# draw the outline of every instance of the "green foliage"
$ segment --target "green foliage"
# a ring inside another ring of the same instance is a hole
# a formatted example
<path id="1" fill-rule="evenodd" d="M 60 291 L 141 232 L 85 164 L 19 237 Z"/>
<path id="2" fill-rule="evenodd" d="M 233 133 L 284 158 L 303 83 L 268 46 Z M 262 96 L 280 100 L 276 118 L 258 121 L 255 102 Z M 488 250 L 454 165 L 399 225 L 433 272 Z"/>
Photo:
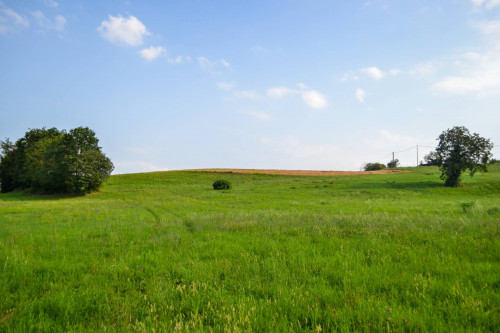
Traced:
<path id="1" fill-rule="evenodd" d="M 232 185 L 230 182 L 226 180 L 220 179 L 221 180 L 216 180 L 213 184 L 213 189 L 216 190 L 230 190 L 232 186 Z"/>
<path id="2" fill-rule="evenodd" d="M 468 170 L 471 177 L 478 171 L 486 172 L 488 163 L 489 163 L 492 155 L 491 150 L 493 146 L 489 139 L 482 138 L 476 133 L 471 135 L 466 127 L 455 127 L 443 132 L 439 137 L 439 143 L 436 151 L 439 156 L 440 161 L 441 179 L 445 179 L 445 185 L 449 187 L 457 187 L 460 183 L 460 177 L 463 172 Z"/>
<path id="3" fill-rule="evenodd" d="M 83 194 L 98 190 L 99 186 L 108 178 L 113 168 L 113 163 L 102 153 L 94 132 L 87 127 L 79 127 L 68 131 L 60 131 L 55 128 L 45 129 L 33 129 L 26 132 L 25 136 L 13 144 L 8 140 L 1 142 L 0 177 L 0 186 L 3 193 L 11 191 L 17 188 L 24 189 L 30 189 L 35 192 L 48 193 L 62 193 Z"/>
<path id="4" fill-rule="evenodd" d="M 399 160 L 397 159 L 395 159 L 387 163 L 387 168 L 395 168 L 399 166 Z"/>
<path id="5" fill-rule="evenodd" d="M 437 166 L 441 165 L 441 159 L 439 155 L 436 151 L 432 151 L 430 152 L 424 156 L 424 159 L 425 163 L 421 165 L 426 166 Z"/>
<path id="6" fill-rule="evenodd" d="M 371 171 L 382 170 L 386 168 L 386 166 L 385 165 L 381 163 L 376 162 L 374 163 L 365 163 L 363 166 L 363 170 L 366 171 Z"/>
<path id="7" fill-rule="evenodd" d="M 471 211 L 476 204 L 474 201 L 470 201 L 466 202 L 462 202 L 461 201 L 460 206 L 465 214 Z"/>
<path id="8" fill-rule="evenodd" d="M 450 189 L 441 185 L 438 167 L 423 167 L 404 173 L 355 176 L 298 176 L 225 174 L 189 172 L 165 172 L 111 176 L 98 193 L 87 197 L 42 196 L 18 191 L 0 195 L 0 332 L 313 332 L 451 332 L 497 332 L 500 325 L 500 247 L 499 214 L 492 215 L 488 208 L 500 206 L 500 165 L 493 165 L 487 173 L 464 179 L 467 186 Z M 221 177 L 237 185 L 225 195 L 206 187 Z M 457 203 L 475 200 L 474 214 L 464 214 Z"/>

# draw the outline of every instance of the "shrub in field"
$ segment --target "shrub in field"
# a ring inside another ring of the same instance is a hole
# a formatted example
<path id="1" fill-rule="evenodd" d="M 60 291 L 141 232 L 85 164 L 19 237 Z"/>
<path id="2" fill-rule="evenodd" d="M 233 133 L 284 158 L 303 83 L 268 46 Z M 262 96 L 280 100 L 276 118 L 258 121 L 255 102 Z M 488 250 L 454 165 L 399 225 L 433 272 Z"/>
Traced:
<path id="1" fill-rule="evenodd" d="M 363 170 L 366 171 L 371 171 L 382 170 L 386 168 L 386 167 L 384 164 L 376 162 L 377 163 L 365 163 L 363 166 Z"/>
<path id="2" fill-rule="evenodd" d="M 216 190 L 227 190 L 231 189 L 232 185 L 229 181 L 220 179 L 221 180 L 216 180 L 213 184 L 213 189 Z"/>
<path id="3" fill-rule="evenodd" d="M 387 163 L 387 168 L 395 168 L 399 166 L 399 160 L 397 159 L 395 159 Z"/>
<path id="4" fill-rule="evenodd" d="M 68 132 L 54 128 L 33 129 L 26 132 L 25 136 L 14 143 L 8 140 L 0 142 L 0 182 L 1 192 L 8 192 L 17 188 L 24 189 L 30 189 L 37 192 L 46 193 L 62 193 L 83 194 L 98 190 L 100 186 L 107 178 L 113 170 L 113 163 L 101 150 L 94 132 L 86 127 L 78 127 Z"/>
<path id="5" fill-rule="evenodd" d="M 460 207 L 461 207 L 464 213 L 466 213 L 470 212 L 475 205 L 475 202 L 473 201 L 469 201 L 471 202 L 464 202 L 460 203 Z"/>

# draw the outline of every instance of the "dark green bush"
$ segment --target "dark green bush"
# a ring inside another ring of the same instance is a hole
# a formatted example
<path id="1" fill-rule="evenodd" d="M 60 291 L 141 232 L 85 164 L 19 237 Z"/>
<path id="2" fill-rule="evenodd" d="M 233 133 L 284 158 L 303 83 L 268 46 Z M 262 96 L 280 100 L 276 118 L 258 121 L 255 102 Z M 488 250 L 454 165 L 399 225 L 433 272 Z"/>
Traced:
<path id="1" fill-rule="evenodd" d="M 382 170 L 386 168 L 386 167 L 384 164 L 376 162 L 377 163 L 365 163 L 363 166 L 363 170 L 366 171 L 371 171 Z"/>
<path id="2" fill-rule="evenodd" d="M 230 182 L 229 181 L 220 179 L 221 180 L 216 180 L 213 184 L 213 189 L 216 190 L 227 190 L 231 189 L 232 186 Z"/>

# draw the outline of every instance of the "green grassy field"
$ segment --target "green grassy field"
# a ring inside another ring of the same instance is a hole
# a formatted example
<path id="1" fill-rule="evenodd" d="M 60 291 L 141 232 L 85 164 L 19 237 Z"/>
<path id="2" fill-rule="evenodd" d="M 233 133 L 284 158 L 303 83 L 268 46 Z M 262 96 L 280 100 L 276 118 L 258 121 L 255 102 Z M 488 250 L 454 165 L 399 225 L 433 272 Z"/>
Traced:
<path id="1" fill-rule="evenodd" d="M 486 173 L 470 178 L 466 175 L 461 188 L 443 188 L 437 168 L 424 167 L 397 174 L 377 175 L 313 177 L 176 172 L 118 175 L 112 176 L 99 193 L 77 198 L 29 195 L 21 192 L 0 195 L 0 331 L 46 332 L 71 331 L 342 331 L 500 331 L 500 165 L 496 164 Z M 224 192 L 211 190 L 212 181 L 220 178 L 229 179 L 235 188 Z"/>

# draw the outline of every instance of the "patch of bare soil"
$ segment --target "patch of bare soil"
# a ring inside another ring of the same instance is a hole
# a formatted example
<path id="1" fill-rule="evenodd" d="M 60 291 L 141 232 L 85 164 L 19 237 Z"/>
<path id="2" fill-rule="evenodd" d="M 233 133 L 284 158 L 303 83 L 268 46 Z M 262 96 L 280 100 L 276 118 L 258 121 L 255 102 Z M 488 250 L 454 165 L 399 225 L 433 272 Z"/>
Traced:
<path id="1" fill-rule="evenodd" d="M 205 172 L 234 173 L 251 174 L 264 174 L 283 175 L 306 176 L 338 176 L 379 174 L 400 173 L 404 172 L 408 172 L 407 170 L 389 169 L 373 171 L 325 171 L 303 170 L 289 170 L 267 169 L 194 169 L 192 170 L 186 170 L 184 171 Z"/>

